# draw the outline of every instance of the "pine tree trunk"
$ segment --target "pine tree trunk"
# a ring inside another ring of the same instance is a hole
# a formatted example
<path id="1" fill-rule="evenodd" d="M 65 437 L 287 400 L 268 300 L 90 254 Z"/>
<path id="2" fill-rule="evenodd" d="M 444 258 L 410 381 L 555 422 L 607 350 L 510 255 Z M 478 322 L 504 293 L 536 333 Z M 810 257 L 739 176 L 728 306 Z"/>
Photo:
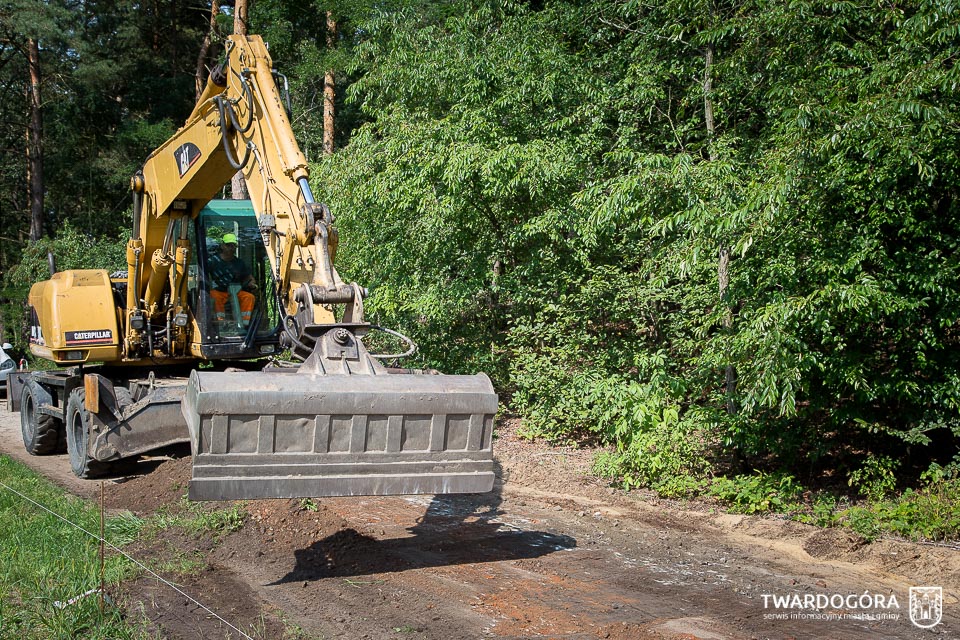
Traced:
<path id="1" fill-rule="evenodd" d="M 42 104 L 41 100 L 39 47 L 36 40 L 30 39 L 28 43 L 28 63 L 30 79 L 28 98 L 30 115 L 27 136 L 27 158 L 28 198 L 31 213 L 30 240 L 37 241 L 42 237 L 44 224 L 44 182 L 42 140 Z"/>
<path id="2" fill-rule="evenodd" d="M 236 0 L 234 11 L 234 35 L 247 35 L 248 19 L 248 0 Z M 234 175 L 231 181 L 231 197 L 236 200 L 249 198 L 249 197 L 242 171 L 238 171 Z"/>
<path id="3" fill-rule="evenodd" d="M 234 11 L 234 34 L 239 35 L 248 35 L 248 10 L 249 12 L 248 0 L 236 0 Z"/>
<path id="4" fill-rule="evenodd" d="M 158 53 L 160 49 L 160 8 L 158 0 L 154 0 L 153 5 L 154 18 L 153 22 L 152 49 L 154 53 Z"/>
<path id="5" fill-rule="evenodd" d="M 323 136 L 323 155 L 332 155 L 334 151 L 335 139 L 335 74 L 333 69 L 327 69 L 324 78 L 324 103 Z M 336 47 L 337 33 L 337 24 L 332 12 L 328 11 L 326 15 L 327 31 L 327 48 L 332 51 Z"/>
<path id="6" fill-rule="evenodd" d="M 204 37 L 198 57 L 195 72 L 195 79 L 196 97 L 198 100 L 202 93 L 206 83 L 207 75 L 207 63 L 213 35 L 216 29 L 216 18 L 219 13 L 219 0 L 212 0 L 209 27 L 208 31 Z"/>

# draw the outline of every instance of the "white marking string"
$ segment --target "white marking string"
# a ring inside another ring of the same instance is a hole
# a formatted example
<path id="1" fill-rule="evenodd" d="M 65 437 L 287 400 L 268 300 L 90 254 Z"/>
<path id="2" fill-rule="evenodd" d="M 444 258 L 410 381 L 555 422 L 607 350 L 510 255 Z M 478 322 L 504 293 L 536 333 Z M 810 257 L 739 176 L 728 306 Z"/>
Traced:
<path id="1" fill-rule="evenodd" d="M 104 539 L 102 542 L 146 572 L 207 612 L 212 616 L 241 635 L 248 640 L 255 640 L 239 628 L 235 626 L 208 607 L 179 588 L 173 583 L 165 579 L 138 560 Z M 41 509 L 101 542 L 100 536 L 89 531 L 78 524 L 73 522 L 45 506 L 4 483 L 0 481 L 0 486 L 8 490 Z"/>

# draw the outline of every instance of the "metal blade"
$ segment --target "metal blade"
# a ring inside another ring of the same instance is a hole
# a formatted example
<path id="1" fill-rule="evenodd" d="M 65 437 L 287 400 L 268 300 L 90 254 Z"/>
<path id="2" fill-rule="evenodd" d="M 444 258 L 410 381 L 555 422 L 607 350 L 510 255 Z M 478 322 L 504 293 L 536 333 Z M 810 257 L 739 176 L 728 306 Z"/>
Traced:
<path id="1" fill-rule="evenodd" d="M 314 375 L 282 370 L 257 372 L 192 372 L 181 408 L 189 428 L 193 455 L 193 474 L 189 494 L 193 500 L 209 500 L 488 492 L 493 486 L 492 429 L 499 402 L 487 375 L 455 376 L 404 373 L 372 375 Z"/>

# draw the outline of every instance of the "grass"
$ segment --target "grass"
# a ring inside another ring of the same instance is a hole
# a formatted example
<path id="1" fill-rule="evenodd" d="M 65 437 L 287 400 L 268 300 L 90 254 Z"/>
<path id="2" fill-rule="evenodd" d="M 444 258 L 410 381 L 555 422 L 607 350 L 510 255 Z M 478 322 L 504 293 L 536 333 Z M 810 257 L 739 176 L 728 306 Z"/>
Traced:
<path id="1" fill-rule="evenodd" d="M 68 606 L 56 606 L 99 586 L 99 547 L 97 539 L 36 506 L 5 487 L 0 486 L 0 637 L 24 640 L 42 640 L 68 638 L 138 640 L 149 637 L 141 628 L 124 620 L 120 610 L 108 604 L 101 613 L 97 596 L 85 597 Z M 0 456 L 0 482 L 94 534 L 99 533 L 99 510 L 96 505 L 71 495 L 6 456 Z M 108 519 L 105 523 L 105 538 L 120 548 L 136 538 L 142 522 L 131 514 Z M 120 555 L 107 551 L 104 572 L 106 584 L 113 586 L 137 572 L 135 566 Z"/>
<path id="2" fill-rule="evenodd" d="M 84 598 L 66 607 L 55 606 L 99 586 L 99 510 L 98 505 L 69 494 L 26 467 L 5 456 L 0 456 L 0 481 L 15 491 L 0 486 L 0 639 L 37 640 L 82 638 L 92 640 L 143 640 L 150 637 L 141 626 L 124 619 L 119 608 L 108 605 L 102 613 L 96 595 Z M 109 543 L 121 548 L 160 530 L 175 529 L 197 536 L 212 535 L 215 539 L 241 528 L 246 517 L 245 505 L 241 503 L 218 509 L 184 499 L 177 504 L 162 509 L 145 520 L 128 512 L 106 519 L 105 536 Z M 207 566 L 201 554 L 180 552 L 162 555 L 151 564 L 154 571 L 182 574 L 194 572 Z M 110 551 L 108 546 L 104 572 L 106 584 L 113 586 L 139 575 L 141 570 L 121 555 Z M 17 495 L 16 491 L 95 535 L 91 536 Z"/>
<path id="3" fill-rule="evenodd" d="M 283 625 L 283 633 L 282 640 L 324 640 L 324 636 L 308 632 L 300 626 L 292 621 L 288 615 L 283 610 L 276 610 L 274 613 Z"/>
<path id="4" fill-rule="evenodd" d="M 208 533 L 213 534 L 215 540 L 226 534 L 238 531 L 242 528 L 247 515 L 245 503 L 237 502 L 228 507 L 217 509 L 212 509 L 200 502 L 190 502 L 185 495 L 179 502 L 174 505 L 161 507 L 149 520 L 150 525 L 159 529 L 179 529 L 197 536 Z"/>

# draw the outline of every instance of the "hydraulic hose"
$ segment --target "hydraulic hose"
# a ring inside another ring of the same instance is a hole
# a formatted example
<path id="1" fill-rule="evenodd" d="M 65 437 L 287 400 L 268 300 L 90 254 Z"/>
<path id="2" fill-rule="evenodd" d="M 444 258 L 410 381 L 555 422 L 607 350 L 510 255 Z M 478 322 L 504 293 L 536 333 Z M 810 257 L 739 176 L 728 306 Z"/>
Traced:
<path id="1" fill-rule="evenodd" d="M 239 171 L 247 164 L 251 151 L 251 147 L 248 143 L 245 148 L 245 152 L 242 160 L 236 161 L 231 152 L 227 138 L 227 129 L 226 125 L 228 117 L 232 126 L 235 119 L 232 107 L 228 102 L 225 108 L 223 98 L 218 95 L 215 99 L 220 119 L 220 125 L 222 133 L 222 144 L 228 162 L 232 168 Z M 225 111 L 228 111 L 230 115 L 227 117 Z"/>
<path id="2" fill-rule="evenodd" d="M 231 103 L 228 113 L 232 127 L 239 133 L 246 133 L 252 125 L 254 120 L 253 94 L 245 76 L 241 74 L 235 74 L 239 78 L 247 105 L 248 121 L 246 125 L 241 127 Z"/>
<path id="3" fill-rule="evenodd" d="M 397 331 L 377 325 L 371 325 L 370 328 L 374 330 L 378 330 L 399 338 L 411 346 L 406 352 L 399 354 L 371 354 L 371 357 L 383 360 L 396 359 L 407 357 L 412 355 L 417 351 L 418 347 L 416 343 L 413 340 Z"/>

